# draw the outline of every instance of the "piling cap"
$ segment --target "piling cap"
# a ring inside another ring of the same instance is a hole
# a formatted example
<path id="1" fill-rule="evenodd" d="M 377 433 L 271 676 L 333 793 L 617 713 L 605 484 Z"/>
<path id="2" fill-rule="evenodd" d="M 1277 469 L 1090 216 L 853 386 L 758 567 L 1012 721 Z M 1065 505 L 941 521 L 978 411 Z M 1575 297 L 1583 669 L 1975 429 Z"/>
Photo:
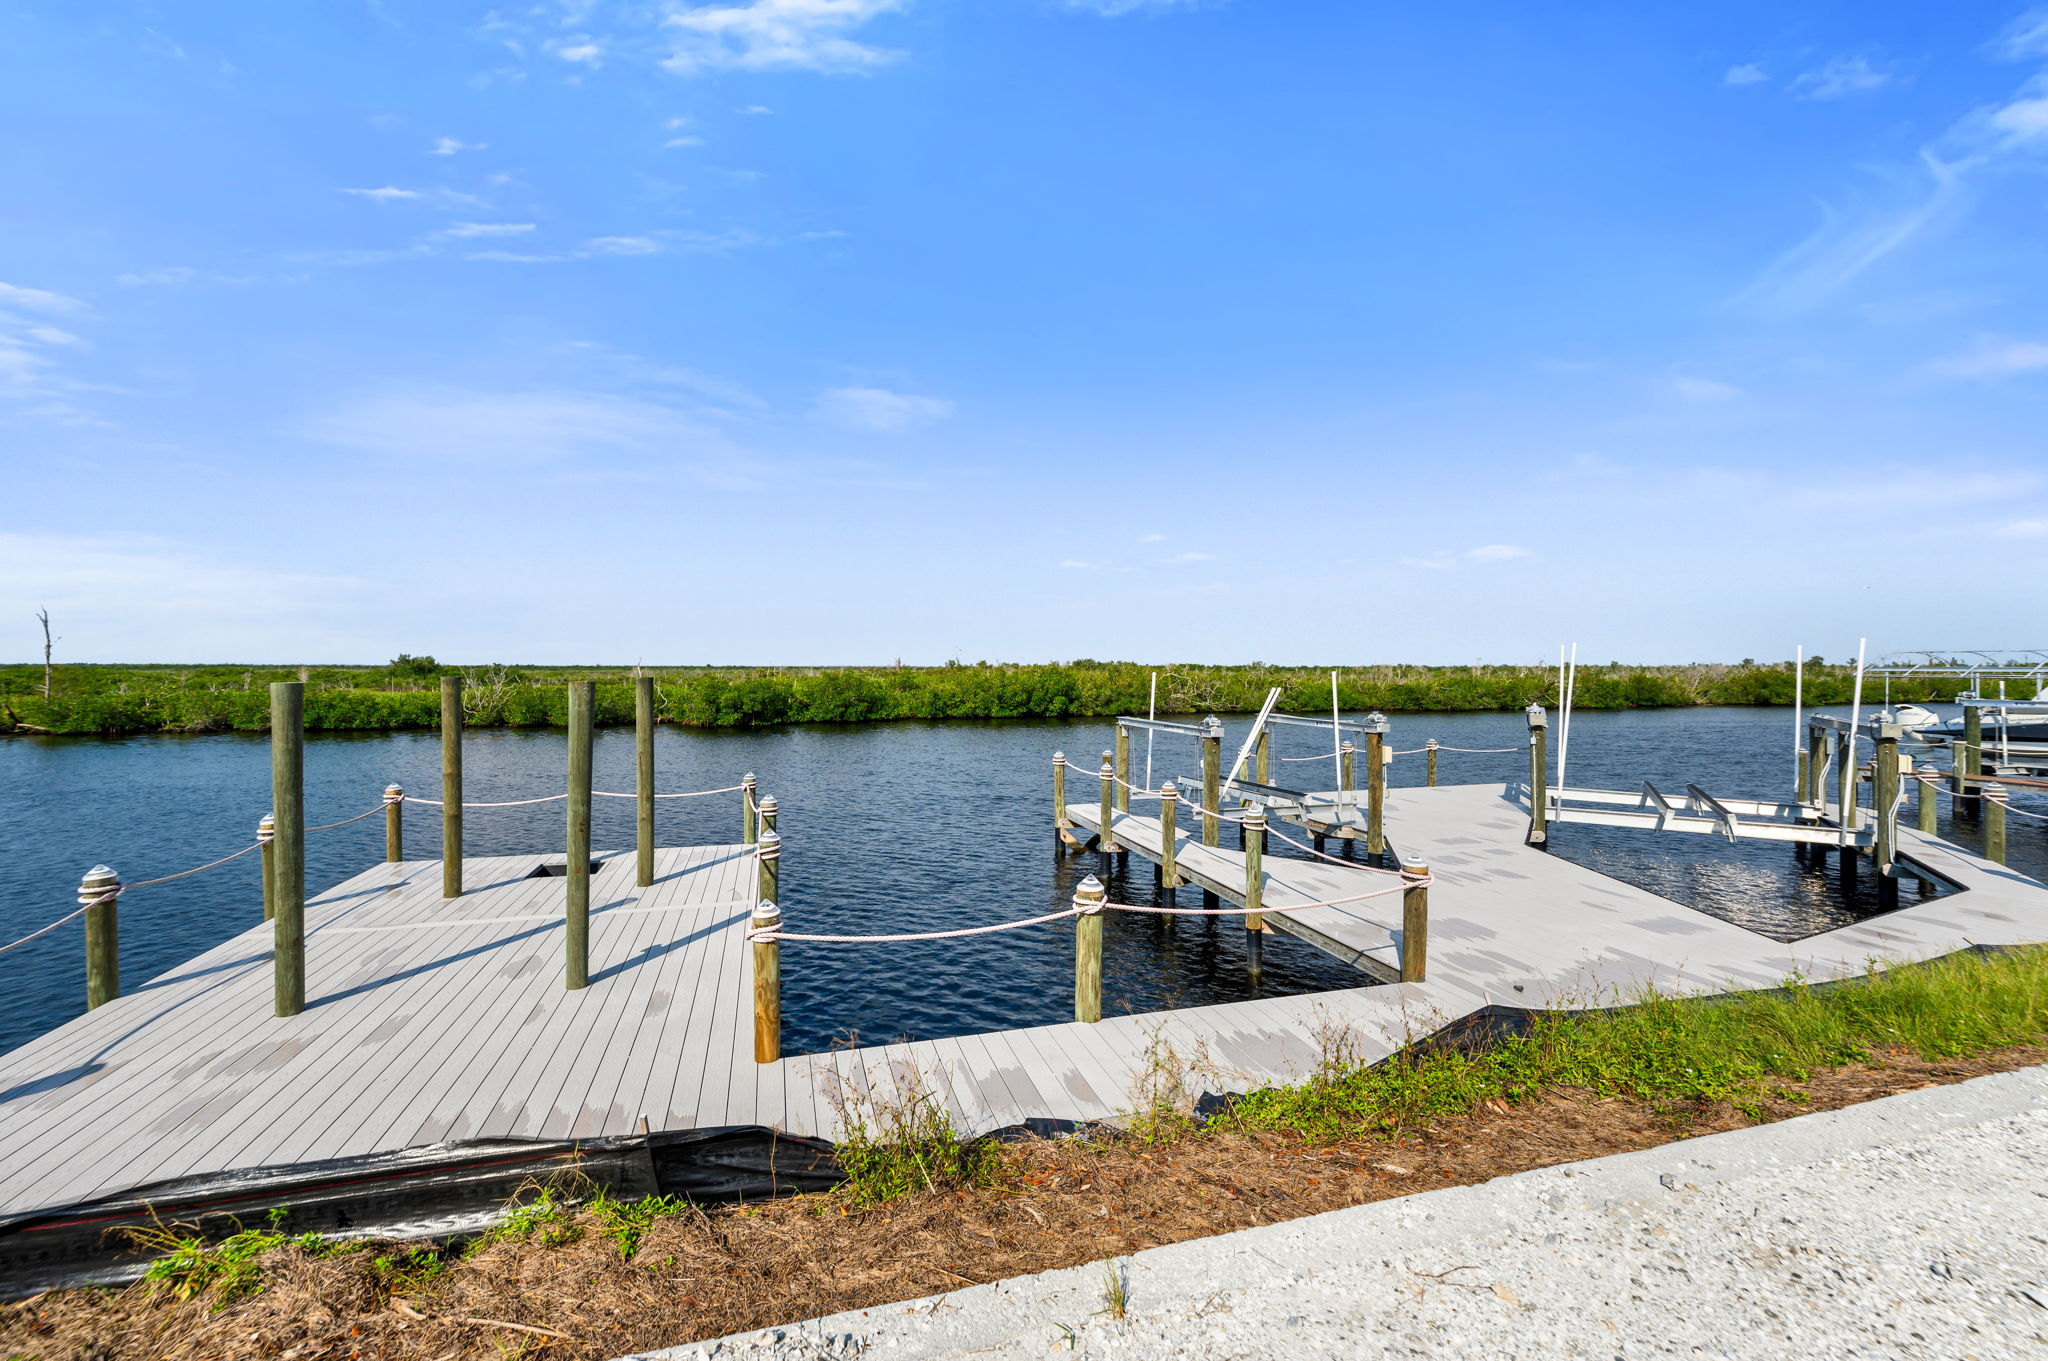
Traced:
<path id="1" fill-rule="evenodd" d="M 387 802 L 396 802 L 403 798 L 404 791 L 402 786 L 394 782 L 387 785 L 384 791 L 384 795 Z"/>
<path id="2" fill-rule="evenodd" d="M 1264 828 L 1267 821 L 1267 814 L 1265 808 L 1259 805 L 1254 805 L 1246 811 L 1243 821 L 1247 825 Z"/>
<path id="3" fill-rule="evenodd" d="M 758 801 L 758 808 L 765 813 L 773 811 L 779 807 L 776 798 L 771 795 L 763 795 Z"/>
<path id="4" fill-rule="evenodd" d="M 1160 791 L 1161 797 L 1170 799 L 1178 797 L 1178 789 L 1173 779 L 1166 779 L 1161 786 Z"/>
<path id="5" fill-rule="evenodd" d="M 114 869 L 104 864 L 97 864 L 88 871 L 84 877 L 86 882 L 101 881 L 118 881 L 118 874 Z"/>
<path id="6" fill-rule="evenodd" d="M 1403 858 L 1400 863 L 1400 872 L 1403 877 L 1409 879 L 1426 877 L 1428 873 L 1428 865 L 1424 862 L 1419 860 Z"/>
<path id="7" fill-rule="evenodd" d="M 1341 742 L 1341 749 L 1345 751 L 1350 751 L 1355 750 L 1355 745 L 1350 739 L 1346 738 Z"/>
<path id="8" fill-rule="evenodd" d="M 757 903 L 753 910 L 751 920 L 755 927 L 771 926 L 779 924 L 781 916 L 778 906 L 772 901 L 764 899 Z"/>
<path id="9" fill-rule="evenodd" d="M 1105 895 L 1104 885 L 1091 873 L 1077 887 L 1074 901 L 1076 906 L 1086 913 L 1100 912 Z"/>
<path id="10" fill-rule="evenodd" d="M 267 842 L 273 840 L 275 835 L 275 814 L 267 813 L 259 821 L 257 832 L 257 838 L 259 842 Z"/>
<path id="11" fill-rule="evenodd" d="M 757 845 L 757 855 L 761 858 L 774 858 L 779 856 L 781 839 L 778 832 L 772 829 L 765 829 L 760 835 Z"/>
<path id="12" fill-rule="evenodd" d="M 1203 725 L 1206 730 L 1205 737 L 1216 738 L 1220 739 L 1223 735 L 1223 725 L 1220 719 L 1212 715 L 1207 717 L 1203 721 Z"/>
<path id="13" fill-rule="evenodd" d="M 752 785 L 756 783 L 756 774 L 752 771 L 747 771 L 742 778 L 743 785 Z"/>
<path id="14" fill-rule="evenodd" d="M 1057 751 L 1053 754 L 1052 760 L 1056 764 L 1064 764 L 1066 760 L 1063 752 Z"/>
<path id="15" fill-rule="evenodd" d="M 1373 711 L 1366 716 L 1364 723 L 1368 732 L 1384 734 L 1389 730 L 1389 721 L 1385 715 L 1377 711 Z"/>

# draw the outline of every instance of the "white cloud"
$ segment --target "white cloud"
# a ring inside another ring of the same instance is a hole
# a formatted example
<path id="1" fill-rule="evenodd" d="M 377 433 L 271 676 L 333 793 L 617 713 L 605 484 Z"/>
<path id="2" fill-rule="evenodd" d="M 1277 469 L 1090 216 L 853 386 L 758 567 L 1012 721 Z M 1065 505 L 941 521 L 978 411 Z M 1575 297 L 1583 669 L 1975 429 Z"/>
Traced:
<path id="1" fill-rule="evenodd" d="M 1153 532 L 1140 535 L 1138 542 L 1147 544 L 1165 541 L 1168 536 L 1163 533 Z"/>
<path id="2" fill-rule="evenodd" d="M 1486 563 L 1505 561 L 1535 556 L 1531 550 L 1510 544 L 1490 544 L 1473 547 L 1460 553 L 1441 551 L 1422 558 L 1406 557 L 1399 559 L 1402 565 L 1436 571 L 1447 570 L 1457 566 L 1462 561 Z"/>
<path id="3" fill-rule="evenodd" d="M 442 156 L 452 156 L 464 151 L 474 151 L 486 149 L 488 144 L 479 143 L 471 144 L 452 137 L 443 136 L 438 138 L 428 154 Z"/>
<path id="4" fill-rule="evenodd" d="M 819 415 L 832 423 L 855 429 L 879 432 L 897 432 L 932 424 L 952 415 L 953 403 L 941 398 L 899 393 L 881 388 L 862 386 L 846 386 L 826 390 L 818 400 Z"/>
<path id="5" fill-rule="evenodd" d="M 1730 86 L 1746 86 L 1765 82 L 1769 79 L 1768 75 L 1760 65 L 1752 63 L 1733 66 L 1724 73 L 1723 83 Z"/>
<path id="6" fill-rule="evenodd" d="M 73 334 L 54 327 L 37 325 L 26 328 L 24 333 L 28 338 L 42 344 L 58 346 L 82 350 L 88 350 L 93 348 L 89 342 Z"/>
<path id="7" fill-rule="evenodd" d="M 547 44 L 547 50 L 558 59 L 574 64 L 586 65 L 594 69 L 601 66 L 605 54 L 603 45 L 585 35 L 570 39 L 553 41 Z"/>
<path id="8" fill-rule="evenodd" d="M 1093 564 L 1084 561 L 1070 559 L 1061 561 L 1056 565 L 1062 569 L 1073 569 L 1084 570 L 1093 568 Z"/>
<path id="9" fill-rule="evenodd" d="M 492 223 L 456 222 L 441 230 L 437 235 L 454 239 L 497 238 L 522 235 L 537 230 L 537 223 Z"/>
<path id="10" fill-rule="evenodd" d="M 342 188 L 340 192 L 381 202 L 412 201 L 420 199 L 424 196 L 418 191 L 402 189 L 391 186 L 370 189 Z"/>
<path id="11" fill-rule="evenodd" d="M 89 306 L 82 301 L 54 292 L 0 282 L 0 305 L 51 315 L 72 315 L 90 311 Z"/>
<path id="12" fill-rule="evenodd" d="M 1107 17 L 1118 17 L 1135 13 L 1158 13 L 1199 7 L 1206 0 L 1063 0 L 1063 7 L 1069 10 Z"/>
<path id="13" fill-rule="evenodd" d="M 1801 74 L 1792 81 L 1792 88 L 1801 98 L 1819 101 L 1827 101 L 1882 88 L 1894 80 L 1892 73 L 1874 67 L 1862 56 L 1837 56 L 1819 67 Z"/>
<path id="14" fill-rule="evenodd" d="M 664 247 L 660 241 L 649 237 L 633 236 L 608 236 L 590 239 L 584 243 L 584 249 L 590 253 L 602 255 L 647 255 L 660 253 Z"/>
<path id="15" fill-rule="evenodd" d="M 215 625 L 268 618 L 289 628 L 303 622 L 306 611 L 331 609 L 365 590 L 356 579 L 299 574 L 283 563 L 243 564 L 222 560 L 168 539 L 138 535 L 75 536 L 0 532 L 0 577 L 24 597 L 46 605 L 73 647 L 98 656 L 119 649 L 132 656 L 190 656 L 193 638 L 219 639 Z"/>
<path id="16" fill-rule="evenodd" d="M 542 463 L 617 454 L 673 455 L 676 449 L 713 438 L 711 431 L 675 408 L 637 399 L 587 391 L 487 391 L 428 389 L 374 396 L 300 423 L 295 432 L 315 442 L 397 457 L 423 457 L 500 464 Z"/>
<path id="17" fill-rule="evenodd" d="M 1987 116 L 1986 123 L 1996 133 L 2003 148 L 2009 150 L 2023 149 L 2037 143 L 2048 143 L 2048 79 L 2037 77 L 2023 88 L 2022 97 L 1996 109 Z"/>
<path id="18" fill-rule="evenodd" d="M 1694 376 L 1681 376 L 1670 379 L 1667 386 L 1671 394 L 1685 401 L 1704 404 L 1728 401 L 1742 395 L 1742 389 L 1731 384 Z"/>
<path id="19" fill-rule="evenodd" d="M 2048 519 L 2030 519 L 2012 522 L 1998 528 L 1994 532 L 1997 536 L 2012 538 L 2048 538 Z"/>
<path id="20" fill-rule="evenodd" d="M 2038 8 L 2027 12 L 2015 19 L 1993 46 L 1997 54 L 2009 60 L 2021 60 L 2033 58 L 2048 58 L 2048 8 Z"/>
<path id="21" fill-rule="evenodd" d="M 903 9 L 907 0 L 743 0 L 739 3 L 686 4 L 671 9 L 662 23 L 674 36 L 674 48 L 661 65 L 672 72 L 687 75 L 716 69 L 759 70 L 788 69 L 838 73 L 868 71 L 898 58 L 901 53 L 858 42 L 844 35 L 878 16 Z"/>
<path id="22" fill-rule="evenodd" d="M 1178 565 L 1214 561 L 1218 559 L 1218 554 L 1195 551 L 1186 551 L 1161 560 L 1164 565 Z"/>
<path id="23" fill-rule="evenodd" d="M 342 188 L 339 192 L 368 199 L 380 203 L 417 202 L 434 202 L 446 207 L 462 206 L 471 207 L 485 207 L 484 201 L 475 196 L 443 188 L 424 190 L 405 189 L 387 185 L 382 187 L 366 189 L 356 188 Z"/>
<path id="24" fill-rule="evenodd" d="M 673 149 L 698 147 L 704 145 L 704 139 L 693 135 L 686 135 L 667 139 L 663 143 L 663 149 Z"/>
<path id="25" fill-rule="evenodd" d="M 198 270 L 188 266 L 173 266 L 135 273 L 125 273 L 118 276 L 116 282 L 126 287 L 149 286 L 178 286 L 191 282 L 198 277 Z"/>
<path id="26" fill-rule="evenodd" d="M 1929 366 L 1933 371 L 1945 376 L 1970 379 L 1987 379 L 2048 370 L 2048 342 L 1993 340 L 1983 341 L 1972 350 L 1937 361 Z"/>
<path id="27" fill-rule="evenodd" d="M 771 115 L 774 111 L 769 107 L 757 104 L 741 107 L 736 111 L 742 115 L 751 116 Z"/>
<path id="28" fill-rule="evenodd" d="M 1962 204 L 1960 163 L 1948 161 L 1924 149 L 1919 164 L 1925 178 L 1886 175 L 1879 196 L 1846 207 L 1822 203 L 1822 223 L 1812 234 L 1773 261 L 1733 300 L 1736 306 L 1779 317 L 1809 310 L 1831 298 L 1873 267 L 1951 217 Z"/>

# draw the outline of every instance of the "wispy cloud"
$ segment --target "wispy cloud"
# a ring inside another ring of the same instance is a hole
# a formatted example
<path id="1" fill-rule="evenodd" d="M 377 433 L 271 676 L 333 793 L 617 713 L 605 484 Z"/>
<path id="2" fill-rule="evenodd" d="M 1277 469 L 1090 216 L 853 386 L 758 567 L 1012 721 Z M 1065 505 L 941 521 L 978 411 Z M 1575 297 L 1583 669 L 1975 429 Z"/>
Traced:
<path id="1" fill-rule="evenodd" d="M 1196 551 L 1185 551 L 1160 560 L 1163 565 L 1184 565 L 1218 560 L 1218 554 Z"/>
<path id="2" fill-rule="evenodd" d="M 486 149 L 488 144 L 480 143 L 468 143 L 453 137 L 444 136 L 438 138 L 428 154 L 440 156 L 453 156 L 465 151 L 476 151 Z"/>
<path id="3" fill-rule="evenodd" d="M 400 390 L 372 396 L 301 421 L 292 432 L 315 442 L 386 456 L 466 461 L 487 464 L 533 464 L 576 460 L 599 455 L 667 455 L 714 438 L 713 431 L 689 414 L 659 403 L 606 393 L 583 391 L 484 391 L 450 388 Z"/>
<path id="4" fill-rule="evenodd" d="M 1769 76 L 1761 65 L 1753 63 L 1746 63 L 1729 68 L 1724 74 L 1723 81 L 1725 85 L 1738 87 L 1759 84 L 1768 81 Z"/>
<path id="5" fill-rule="evenodd" d="M 89 305 L 77 299 L 51 291 L 0 282 L 0 305 L 30 312 L 61 316 L 82 314 L 90 311 Z"/>
<path id="6" fill-rule="evenodd" d="M 826 390 L 818 400 L 818 414 L 826 421 L 849 428 L 878 432 L 897 432 L 925 426 L 947 418 L 953 411 L 953 403 L 942 398 L 901 393 L 870 386 L 845 386 Z"/>
<path id="7" fill-rule="evenodd" d="M 1117 17 L 1141 13 L 1160 13 L 1198 8 L 1209 0 L 1063 0 L 1062 7 L 1068 10 L 1093 14 L 1104 17 Z"/>
<path id="8" fill-rule="evenodd" d="M 338 192 L 382 204 L 415 203 L 428 204 L 445 208 L 463 207 L 478 208 L 486 206 L 484 200 L 473 195 L 444 188 L 417 190 L 388 185 L 374 188 L 343 187 Z"/>
<path id="9" fill-rule="evenodd" d="M 1511 544 L 1489 544 L 1474 547 L 1459 553 L 1443 551 L 1424 557 L 1405 557 L 1400 560 L 1402 565 L 1430 570 L 1448 570 L 1464 562 L 1493 563 L 1536 556 L 1531 550 Z"/>
<path id="10" fill-rule="evenodd" d="M 1683 401 L 1700 404 L 1709 404 L 1725 402 L 1743 395 L 1741 388 L 1731 384 L 1701 377 L 1681 375 L 1667 381 L 1666 390 Z"/>
<path id="11" fill-rule="evenodd" d="M 900 58 L 900 52 L 857 41 L 847 35 L 878 16 L 903 9 L 907 0 L 745 0 L 741 3 L 675 5 L 662 21 L 674 43 L 662 66 L 673 73 L 687 75 L 716 70 L 804 70 L 832 73 L 857 73 L 871 70 Z"/>
<path id="12" fill-rule="evenodd" d="M 61 425 L 90 425 L 106 423 L 81 400 L 86 393 L 104 389 L 71 376 L 65 369 L 63 352 L 79 353 L 93 348 L 85 338 L 51 323 L 50 318 L 64 318 L 69 325 L 93 310 L 85 302 L 53 291 L 0 282 L 0 409 L 9 414 Z"/>
<path id="13" fill-rule="evenodd" d="M 537 230 L 537 223 L 498 223 L 456 222 L 436 233 L 440 237 L 456 239 L 497 238 L 523 235 Z"/>
<path id="14" fill-rule="evenodd" d="M 1956 165 L 1927 150 L 1922 153 L 1916 174 L 1889 173 L 1877 187 L 1879 191 L 1849 204 L 1822 203 L 1822 223 L 1805 239 L 1773 261 L 1733 301 L 1737 307 L 1779 317 L 1809 310 L 1833 297 L 1861 275 L 1944 220 L 1961 206 L 1962 183 Z"/>
<path id="15" fill-rule="evenodd" d="M 1165 533 L 1149 532 L 1139 536 L 1138 543 L 1145 544 L 1163 542 L 1169 537 Z"/>
<path id="16" fill-rule="evenodd" d="M 1875 67 L 1863 56 L 1836 56 L 1821 66 L 1802 73 L 1791 82 L 1791 88 L 1801 98 L 1818 101 L 1827 101 L 1876 90 L 1892 83 L 1896 77 L 1893 72 Z"/>
<path id="17" fill-rule="evenodd" d="M 1991 379 L 2029 373 L 2048 371 L 2048 343 L 1987 338 L 1970 350 L 1938 360 L 1929 365 L 1930 370 L 1943 376 L 1968 379 Z"/>
<path id="18" fill-rule="evenodd" d="M 2048 538 L 2048 518 L 2030 519 L 2011 522 L 1992 531 L 1999 537 L 2016 538 Z"/>

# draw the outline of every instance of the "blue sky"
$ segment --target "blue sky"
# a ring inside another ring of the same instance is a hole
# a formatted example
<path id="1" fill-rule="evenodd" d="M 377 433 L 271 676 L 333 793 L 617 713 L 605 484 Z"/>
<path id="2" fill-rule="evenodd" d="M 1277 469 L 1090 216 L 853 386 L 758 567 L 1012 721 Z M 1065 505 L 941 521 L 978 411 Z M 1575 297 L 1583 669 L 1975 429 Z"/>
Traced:
<path id="1" fill-rule="evenodd" d="M 287 5 L 2 1 L 0 203 L 0 656 L 29 657 L 45 605 L 72 660 L 378 661 L 402 649 L 460 661 L 863 662 L 1090 657 L 1291 662 L 1537 660 L 1574 638 L 1588 657 L 1667 661 L 1918 646 L 2039 646 L 2048 519 L 2048 10 L 1989 3 L 1418 5 L 1359 0 L 577 0 Z"/>

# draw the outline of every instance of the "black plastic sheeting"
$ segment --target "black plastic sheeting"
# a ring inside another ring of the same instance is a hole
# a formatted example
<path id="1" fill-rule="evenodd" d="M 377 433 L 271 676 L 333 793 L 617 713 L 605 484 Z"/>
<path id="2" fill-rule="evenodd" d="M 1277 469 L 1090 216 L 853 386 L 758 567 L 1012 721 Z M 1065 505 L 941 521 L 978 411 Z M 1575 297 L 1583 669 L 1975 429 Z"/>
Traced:
<path id="1" fill-rule="evenodd" d="M 602 1189 L 623 1200 L 673 1194 L 701 1202 L 726 1202 L 829 1189 L 841 1179 L 831 1144 L 748 1126 L 573 1141 L 481 1140 L 452 1142 L 388 1153 L 240 1170 L 159 1182 L 97 1200 L 0 1218 L 0 1297 L 18 1298 L 51 1288 L 120 1282 L 138 1277 L 151 1255 L 136 1249 L 127 1230 L 163 1225 L 216 1240 L 246 1228 L 397 1239 L 458 1236 L 483 1230 L 522 1194 L 553 1184 L 581 1198 Z"/>

